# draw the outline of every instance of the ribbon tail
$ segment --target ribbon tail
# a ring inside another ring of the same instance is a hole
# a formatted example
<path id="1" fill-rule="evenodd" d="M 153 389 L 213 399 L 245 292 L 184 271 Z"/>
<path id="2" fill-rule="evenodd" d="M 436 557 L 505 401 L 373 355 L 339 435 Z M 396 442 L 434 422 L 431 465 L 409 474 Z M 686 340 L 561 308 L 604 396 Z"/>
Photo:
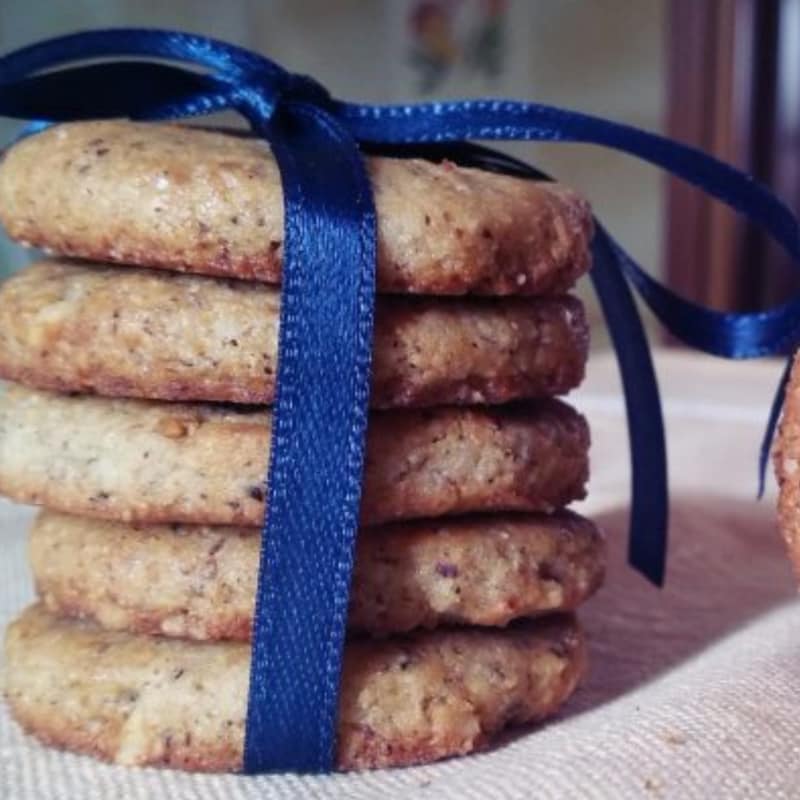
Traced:
<path id="1" fill-rule="evenodd" d="M 598 224 L 593 246 L 594 263 L 591 276 L 604 313 L 617 355 L 625 395 L 631 455 L 632 499 L 630 518 L 629 563 L 656 585 L 663 586 L 667 545 L 668 513 L 667 463 L 664 425 L 657 381 L 645 333 L 630 289 L 617 262 L 612 242 L 605 230 Z"/>
<path id="2" fill-rule="evenodd" d="M 794 354 L 788 358 L 772 402 L 768 419 L 760 450 L 758 469 L 758 498 L 762 499 L 765 489 L 766 474 L 775 433 L 782 409 L 789 380 L 794 360 Z"/>

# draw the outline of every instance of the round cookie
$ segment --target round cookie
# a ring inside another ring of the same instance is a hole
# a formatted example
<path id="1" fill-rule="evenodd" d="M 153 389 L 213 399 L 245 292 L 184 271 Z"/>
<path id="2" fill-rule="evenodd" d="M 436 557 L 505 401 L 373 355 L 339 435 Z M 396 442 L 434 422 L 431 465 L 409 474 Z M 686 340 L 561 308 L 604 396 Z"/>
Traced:
<path id="1" fill-rule="evenodd" d="M 50 261 L 29 266 L 0 286 L 0 377 L 45 389 L 153 399 L 267 403 L 274 401 L 280 297 L 279 289 L 261 284 L 147 270 L 114 268 Z M 475 403 L 497 404 L 520 398 L 553 396 L 567 392 L 582 381 L 589 335 L 581 303 L 573 298 L 508 298 L 501 300 L 406 297 L 379 297 L 377 302 L 370 403 L 375 408 Z"/>
<path id="2" fill-rule="evenodd" d="M 242 643 L 200 643 L 106 631 L 91 624 L 59 620 L 35 605 L 7 629 L 6 640 L 6 697 L 14 716 L 25 729 L 46 743 L 128 765 L 159 765 L 191 770 L 232 771 L 241 769 L 244 719 L 249 675 L 249 646 Z M 336 763 L 340 770 L 420 764 L 484 747 L 504 726 L 535 721 L 554 713 L 573 691 L 586 669 L 583 636 L 571 616 L 518 623 L 505 630 L 480 629 L 440 630 L 379 641 L 350 641 L 346 646 L 341 690 Z"/>
<path id="3" fill-rule="evenodd" d="M 246 136 L 172 125 L 118 121 L 95 121 L 59 125 L 21 140 L 7 152 L 0 166 L 0 218 L 12 238 L 56 254 L 271 282 L 280 280 L 283 240 L 283 202 L 278 167 L 266 143 Z M 378 229 L 377 283 L 379 291 L 430 294 L 561 294 L 589 268 L 592 221 L 587 201 L 561 186 L 416 159 L 367 158 L 367 166 L 374 190 Z"/>
<path id="4" fill-rule="evenodd" d="M 172 403 L 61 395 L 12 386 L 0 396 L 0 492 L 12 499 L 71 513 L 125 521 L 261 526 L 264 510 L 264 485 L 270 440 L 270 412 L 246 407 Z M 382 411 L 370 415 L 360 519 L 364 524 L 492 510 L 553 511 L 583 496 L 588 473 L 588 429 L 584 418 L 558 400 L 539 400 L 522 405 L 493 408 L 440 408 L 421 411 Z"/>
<path id="5" fill-rule="evenodd" d="M 447 623 L 504 626 L 515 618 L 576 609 L 602 582 L 605 564 L 604 539 L 594 524 L 568 511 L 551 515 L 493 515 L 404 523 L 362 529 L 358 538 L 350 599 L 348 629 L 377 635 L 405 632 L 418 627 L 433 628 Z M 47 608 L 55 614 L 90 618 L 109 629 L 196 639 L 249 640 L 261 541 L 258 529 L 191 526 L 136 526 L 43 511 L 30 530 L 30 560 L 39 596 Z"/>

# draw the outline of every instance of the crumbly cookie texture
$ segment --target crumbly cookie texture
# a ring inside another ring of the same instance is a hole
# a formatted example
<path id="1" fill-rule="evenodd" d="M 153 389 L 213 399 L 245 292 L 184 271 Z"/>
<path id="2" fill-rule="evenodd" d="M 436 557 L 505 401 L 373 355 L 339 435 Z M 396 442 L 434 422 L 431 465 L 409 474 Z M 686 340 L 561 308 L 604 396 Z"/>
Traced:
<path id="1" fill-rule="evenodd" d="M 264 484 L 270 440 L 270 412 L 243 407 L 70 396 L 12 386 L 0 396 L 0 492 L 17 501 L 72 513 L 124 521 L 260 526 L 264 511 Z M 440 408 L 421 411 L 382 411 L 370 415 L 360 518 L 364 524 L 489 510 L 554 511 L 583 496 L 588 474 L 588 429 L 584 418 L 560 401 L 544 400 L 497 408 Z"/>
<path id="2" fill-rule="evenodd" d="M 91 624 L 60 620 L 34 605 L 6 630 L 6 696 L 12 713 L 22 726 L 44 742 L 126 765 L 159 765 L 190 770 L 233 771 L 241 769 L 244 719 L 249 673 L 249 646 L 244 643 L 198 643 L 106 631 Z M 350 641 L 346 647 L 340 700 L 337 763 L 340 769 L 362 769 L 423 763 L 485 747 L 504 726 L 536 721 L 554 713 L 574 690 L 585 671 L 584 640 L 575 620 L 567 615 L 516 624 L 507 629 L 445 629 L 379 641 Z"/>
<path id="3" fill-rule="evenodd" d="M 13 239 L 57 254 L 264 281 L 279 282 L 283 247 L 282 191 L 276 163 L 266 143 L 247 137 L 172 125 L 115 121 L 62 124 L 20 141 L 8 151 L 0 167 L 0 219 Z M 367 158 L 367 166 L 374 190 L 378 222 L 377 282 L 380 291 L 431 294 L 561 294 L 589 268 L 592 219 L 586 200 L 561 186 L 416 159 Z"/>
<path id="4" fill-rule="evenodd" d="M 146 270 L 49 261 L 27 267 L 0 286 L 0 377 L 46 389 L 152 399 L 268 403 L 274 400 L 280 297 L 279 289 L 262 284 Z M 371 401 L 373 408 L 474 403 L 500 404 L 514 399 L 560 395 L 577 386 L 583 378 L 589 334 L 581 303 L 575 298 L 454 299 L 411 297 L 379 297 L 376 310 Z"/>
<path id="5" fill-rule="evenodd" d="M 790 379 L 785 392 L 783 413 L 778 432 L 774 454 L 774 466 L 780 489 L 778 506 L 780 530 L 787 544 L 789 555 L 797 575 L 800 580 L 800 360 L 796 356 L 792 369 Z"/>
<path id="6" fill-rule="evenodd" d="M 605 541 L 594 524 L 568 511 L 551 515 L 491 515 L 387 525 L 361 529 L 357 542 L 348 624 L 351 630 L 381 635 L 451 624 L 504 626 L 515 618 L 576 609 L 601 584 L 605 566 Z M 30 558 L 38 593 L 46 607 L 57 615 L 91 618 L 107 629 L 204 640 L 228 639 L 249 640 L 261 541 L 259 529 L 171 525 L 138 526 L 43 511 L 30 530 Z"/>

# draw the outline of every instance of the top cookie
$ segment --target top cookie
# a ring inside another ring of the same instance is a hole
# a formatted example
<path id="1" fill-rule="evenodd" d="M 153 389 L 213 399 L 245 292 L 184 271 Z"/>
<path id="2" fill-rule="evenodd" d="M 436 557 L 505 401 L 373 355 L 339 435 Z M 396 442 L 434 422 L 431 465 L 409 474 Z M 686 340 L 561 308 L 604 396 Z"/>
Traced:
<path id="1" fill-rule="evenodd" d="M 280 279 L 283 238 L 282 192 L 276 163 L 265 142 L 242 136 L 172 125 L 115 121 L 63 124 L 21 141 L 8 151 L 0 166 L 0 219 L 13 239 L 63 255 L 277 283 Z M 588 203 L 575 193 L 560 186 L 423 160 L 367 158 L 378 216 L 378 290 L 430 294 L 542 295 L 563 293 L 589 268 L 592 221 Z"/>

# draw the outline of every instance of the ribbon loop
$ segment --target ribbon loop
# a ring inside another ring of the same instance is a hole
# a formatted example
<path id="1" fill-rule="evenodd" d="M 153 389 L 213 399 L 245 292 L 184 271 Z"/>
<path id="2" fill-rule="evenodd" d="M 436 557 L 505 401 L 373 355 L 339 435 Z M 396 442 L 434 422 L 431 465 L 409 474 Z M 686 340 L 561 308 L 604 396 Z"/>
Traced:
<path id="1" fill-rule="evenodd" d="M 277 109 L 281 92 L 266 82 L 234 84 L 229 92 L 230 106 L 240 112 L 250 123 L 253 129 L 262 134 L 266 134 L 270 123 Z"/>

